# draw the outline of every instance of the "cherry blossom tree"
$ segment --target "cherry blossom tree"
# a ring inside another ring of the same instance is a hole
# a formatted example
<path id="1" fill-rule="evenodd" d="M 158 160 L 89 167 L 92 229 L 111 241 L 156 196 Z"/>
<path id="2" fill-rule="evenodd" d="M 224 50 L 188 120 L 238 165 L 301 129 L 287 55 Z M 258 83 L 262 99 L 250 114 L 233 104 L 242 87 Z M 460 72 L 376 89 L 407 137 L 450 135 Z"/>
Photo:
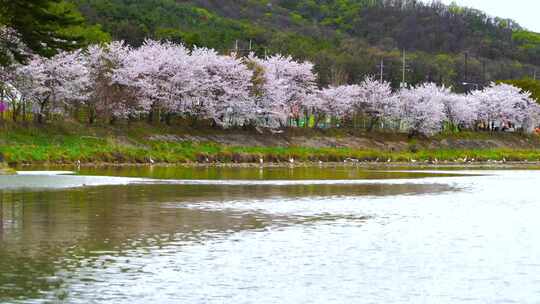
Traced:
<path id="1" fill-rule="evenodd" d="M 23 42 L 18 32 L 12 28 L 6 26 L 0 25 L 0 66 L 8 66 L 12 64 L 17 61 L 22 61 L 23 58 L 30 55 L 32 53 Z"/>
<path id="2" fill-rule="evenodd" d="M 369 123 L 368 130 L 372 130 L 377 123 L 384 119 L 393 119 L 397 117 L 398 110 L 397 97 L 392 91 L 390 83 L 384 81 L 382 82 L 370 77 L 366 77 L 359 86 L 360 92 L 354 103 L 354 108 L 360 113 L 368 117 L 370 121 Z"/>
<path id="3" fill-rule="evenodd" d="M 258 64 L 263 67 L 265 81 L 263 87 L 263 96 L 261 100 L 261 106 L 265 112 L 274 113 L 281 113 L 281 118 L 292 118 L 298 120 L 310 97 L 316 90 L 316 76 L 313 71 L 313 64 L 309 62 L 298 62 L 289 57 L 285 57 L 280 55 L 276 55 L 265 59 L 258 59 Z"/>
<path id="4" fill-rule="evenodd" d="M 53 81 L 52 82 L 55 86 L 54 90 L 56 102 L 62 103 L 68 107 L 71 107 L 70 103 L 80 103 L 88 100 L 90 93 L 93 88 L 90 81 L 88 68 L 85 64 L 85 59 L 80 50 L 73 52 L 62 52 L 50 59 L 46 60 L 47 68 L 47 72 Z"/>
<path id="5" fill-rule="evenodd" d="M 256 103 L 250 96 L 253 73 L 243 62 L 234 55 L 228 56 L 220 55 L 214 50 L 203 48 L 195 48 L 192 53 L 193 65 L 195 69 L 194 75 L 196 84 L 196 93 L 191 95 L 196 102 L 195 107 L 200 112 L 204 112 L 204 117 L 212 120 L 218 125 L 224 127 L 247 124 L 254 119 L 257 112 Z"/>
<path id="6" fill-rule="evenodd" d="M 13 108 L 13 120 L 16 121 L 17 119 L 17 110 L 22 104 L 18 98 L 19 94 L 18 90 L 13 86 L 16 75 L 14 72 L 16 67 L 12 66 L 0 66 L 0 103 L 2 103 L 2 107 L 3 109 L 0 114 L 0 117 L 2 117 L 4 112 L 6 112 L 9 108 Z"/>
<path id="7" fill-rule="evenodd" d="M 433 135 L 442 130 L 442 125 L 445 120 L 444 106 L 443 101 L 444 97 L 450 93 L 450 90 L 444 87 L 439 87 L 432 83 L 428 83 L 411 88 L 404 88 L 399 92 L 400 106 L 400 112 L 402 121 L 410 133 L 420 133 L 426 135 Z"/>
<path id="8" fill-rule="evenodd" d="M 125 86 L 133 91 L 133 96 L 138 100 L 131 107 L 124 109 L 132 114 L 149 112 L 158 113 L 162 111 L 169 112 L 174 112 L 182 108 L 181 103 L 185 94 L 193 89 L 193 67 L 189 52 L 183 45 L 176 45 L 169 42 L 159 42 L 151 40 L 146 40 L 142 46 L 127 53 L 119 67 L 115 70 L 113 79 L 117 84 Z"/>
<path id="9" fill-rule="evenodd" d="M 344 86 L 331 87 L 321 90 L 312 95 L 308 100 L 307 106 L 315 117 L 315 126 L 319 125 L 319 122 L 326 118 L 330 118 L 334 117 L 345 118 L 351 115 L 353 102 L 354 100 L 358 99 L 362 89 L 357 85 L 342 85 Z"/>
<path id="10" fill-rule="evenodd" d="M 88 75 L 90 83 L 88 90 L 88 96 L 84 104 L 87 110 L 89 123 L 93 123 L 99 116 L 107 120 L 119 117 L 125 117 L 129 112 L 128 108 L 133 108 L 133 100 L 135 99 L 131 93 L 119 85 L 116 77 L 120 76 L 115 72 L 121 68 L 124 61 L 132 50 L 121 41 L 116 41 L 108 44 L 100 45 L 90 45 L 84 53 L 84 63 L 88 71 Z"/>
<path id="11" fill-rule="evenodd" d="M 492 130 L 497 127 L 504 128 L 513 125 L 517 125 L 529 133 L 535 125 L 538 124 L 538 104 L 533 101 L 529 92 L 522 92 L 519 88 L 506 84 L 491 84 L 490 86 L 481 91 L 472 92 L 472 96 L 478 101 L 478 118 L 488 129 Z"/>
<path id="12" fill-rule="evenodd" d="M 447 121 L 451 126 L 455 128 L 469 128 L 473 127 L 478 118 L 478 104 L 477 99 L 470 95 L 454 94 L 447 92 L 443 98 L 444 113 Z"/>
<path id="13" fill-rule="evenodd" d="M 19 108 L 24 108 L 24 104 L 17 97 L 20 95 L 14 84 L 16 76 L 15 70 L 16 72 L 18 66 L 17 62 L 23 60 L 25 56 L 30 56 L 31 52 L 28 48 L 22 41 L 20 34 L 12 28 L 4 25 L 0 25 L 0 102 L 3 104 L 4 112 L 11 108 L 13 116 L 13 120 L 17 121 L 17 115 Z"/>
<path id="14" fill-rule="evenodd" d="M 313 72 L 313 64 L 278 55 L 263 59 L 251 55 L 242 59 L 235 54 L 222 55 L 211 49 L 197 48 L 190 50 L 178 44 L 148 40 L 139 48 L 130 48 L 119 42 L 91 46 L 84 50 L 60 53 L 52 58 L 34 56 L 24 65 L 3 66 L 0 71 L 0 101 L 10 106 L 15 118 L 22 106 L 31 105 L 37 119 L 42 122 L 53 113 L 62 114 L 87 109 L 90 124 L 97 119 L 135 118 L 138 113 L 152 118 L 164 118 L 168 123 L 170 117 L 177 116 L 209 120 L 215 125 L 225 128 L 249 125 L 269 127 L 283 127 L 289 119 L 299 120 L 302 116 L 315 118 L 315 127 L 319 126 L 321 121 L 331 119 L 335 121 L 348 119 L 356 115 L 369 121 L 368 130 L 379 124 L 384 127 L 387 122 L 400 120 L 402 127 L 413 133 L 432 135 L 442 130 L 446 124 L 459 128 L 469 128 L 482 123 L 488 129 L 514 127 L 529 132 L 540 123 L 540 107 L 527 92 L 507 84 L 493 84 L 483 90 L 466 95 L 452 93 L 450 89 L 430 83 L 403 89 L 394 95 L 390 84 L 367 77 L 361 83 L 320 89 L 316 85 L 316 76 Z M 6 35 L 0 31 L 0 46 Z"/>
<path id="15" fill-rule="evenodd" d="M 88 98 L 89 82 L 87 70 L 82 56 L 79 50 L 75 52 L 62 52 L 50 59 L 37 56 L 34 56 L 27 65 L 21 66 L 16 71 L 17 76 L 15 81 L 17 89 L 21 92 L 22 97 L 26 99 L 32 103 L 34 112 L 37 116 L 39 122 L 43 122 L 47 115 L 51 113 L 63 113 L 72 106 L 72 103 L 81 102 Z"/>
<path id="16" fill-rule="evenodd" d="M 13 83 L 21 93 L 21 99 L 29 102 L 32 106 L 33 112 L 36 112 L 38 122 L 43 122 L 45 113 L 49 104 L 53 98 L 54 82 L 47 72 L 47 68 L 46 59 L 41 57 L 36 56 L 29 61 L 27 65 L 19 66 L 16 71 L 16 77 L 13 79 Z"/>

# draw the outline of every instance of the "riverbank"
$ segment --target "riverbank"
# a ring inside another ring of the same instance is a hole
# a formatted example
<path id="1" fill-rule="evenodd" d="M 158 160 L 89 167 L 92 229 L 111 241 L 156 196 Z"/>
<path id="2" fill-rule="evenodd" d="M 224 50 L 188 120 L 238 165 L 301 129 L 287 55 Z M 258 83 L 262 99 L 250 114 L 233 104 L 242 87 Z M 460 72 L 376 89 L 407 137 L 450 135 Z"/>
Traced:
<path id="1" fill-rule="evenodd" d="M 464 165 L 478 163 L 489 165 L 499 165 L 511 162 L 540 162 L 540 137 L 517 134 L 501 133 L 464 133 L 440 135 L 430 138 L 409 138 L 406 134 L 384 133 L 368 133 L 355 130 L 331 130 L 291 129 L 277 135 L 268 131 L 259 132 L 255 130 L 221 130 L 204 128 L 157 126 L 142 123 L 114 126 L 88 126 L 74 123 L 64 124 L 58 125 L 11 124 L 2 126 L 0 137 L 0 152 L 6 162 L 13 166 L 33 164 L 37 165 L 86 164 L 92 165 L 107 164 L 184 164 L 188 165 L 261 164 L 287 165 L 296 164 L 345 163 L 358 164 L 362 163 L 410 165 Z"/>
<path id="2" fill-rule="evenodd" d="M 3 175 L 11 175 L 16 173 L 15 170 L 14 170 L 7 165 L 7 164 L 0 162 L 0 176 Z"/>
<path id="3" fill-rule="evenodd" d="M 461 162 L 413 162 L 365 162 L 332 162 L 328 163 L 312 162 L 296 162 L 292 164 L 284 162 L 280 163 L 265 163 L 261 164 L 253 163 L 179 163 L 175 164 L 167 163 L 143 164 L 127 163 L 82 163 L 80 166 L 76 164 L 53 164 L 49 163 L 35 164 L 21 164 L 13 166 L 14 170 L 27 171 L 59 171 L 74 172 L 92 170 L 97 169 L 126 170 L 153 169 L 173 169 L 177 168 L 194 169 L 285 169 L 317 168 L 328 169 L 344 168 L 374 170 L 388 170 L 392 171 L 409 170 L 508 170 L 540 170 L 540 161 L 531 162 L 529 161 L 517 161 L 507 162 L 499 161 L 479 162 L 475 161 Z"/>

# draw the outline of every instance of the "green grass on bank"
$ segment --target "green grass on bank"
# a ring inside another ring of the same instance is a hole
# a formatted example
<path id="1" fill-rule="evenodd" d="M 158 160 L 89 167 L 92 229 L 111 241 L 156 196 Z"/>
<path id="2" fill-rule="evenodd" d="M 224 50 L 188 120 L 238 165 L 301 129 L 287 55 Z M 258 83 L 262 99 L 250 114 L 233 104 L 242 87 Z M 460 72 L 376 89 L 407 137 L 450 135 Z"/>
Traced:
<path id="1" fill-rule="evenodd" d="M 462 162 L 466 160 L 485 161 L 493 160 L 520 161 L 540 161 L 540 149 L 513 149 L 511 145 L 505 148 L 489 149 L 475 149 L 453 148 L 435 149 L 425 148 L 427 142 L 462 139 L 473 140 L 491 140 L 494 136 L 500 139 L 517 137 L 522 135 L 511 134 L 491 135 L 487 133 L 464 133 L 457 135 L 440 135 L 431 139 L 408 139 L 405 135 L 387 134 L 353 134 L 338 130 L 321 131 L 307 130 L 293 130 L 288 136 L 330 136 L 338 138 L 345 135 L 376 138 L 377 140 L 407 143 L 406 148 L 396 151 L 369 149 L 290 147 L 273 147 L 225 146 L 210 142 L 173 142 L 148 140 L 151 135 L 180 135 L 184 134 L 207 135 L 213 132 L 218 135 L 225 131 L 202 129 L 171 128 L 164 126 L 153 126 L 145 124 L 136 124 L 128 126 L 89 127 L 77 124 L 40 126 L 29 124 L 27 125 L 5 125 L 0 128 L 0 152 L 6 162 L 13 164 L 38 163 L 72 163 L 79 161 L 86 163 L 149 163 L 150 161 L 166 163 L 178 163 L 211 162 L 258 163 L 261 157 L 266 162 L 287 162 L 292 158 L 298 162 L 342 162 L 350 158 L 360 161 L 396 162 L 455 161 Z M 236 130 L 239 134 L 250 131 Z M 526 141 L 539 141 L 531 137 Z"/>

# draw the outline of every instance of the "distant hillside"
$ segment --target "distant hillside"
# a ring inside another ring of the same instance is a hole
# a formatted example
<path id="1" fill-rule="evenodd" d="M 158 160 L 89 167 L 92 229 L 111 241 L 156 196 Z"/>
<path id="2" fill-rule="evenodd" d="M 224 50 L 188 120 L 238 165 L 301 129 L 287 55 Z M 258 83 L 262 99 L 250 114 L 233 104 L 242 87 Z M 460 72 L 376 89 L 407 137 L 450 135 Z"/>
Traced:
<path id="1" fill-rule="evenodd" d="M 133 45 L 140 44 L 147 37 L 172 40 L 190 45 L 207 46 L 225 52 L 235 47 L 237 39 L 239 48 L 247 52 L 251 41 L 252 50 L 261 55 L 265 53 L 284 53 L 315 62 L 320 76 L 319 82 L 323 85 L 334 83 L 356 82 L 368 74 L 380 75 L 380 60 L 384 60 L 384 78 L 397 87 L 402 79 L 402 48 L 407 51 L 407 64 L 406 81 L 413 84 L 424 81 L 432 81 L 460 88 L 464 82 L 482 85 L 500 79 L 514 79 L 533 75 L 540 64 L 540 34 L 525 31 L 513 20 L 490 17 L 480 11 L 454 6 L 446 6 L 439 3 L 426 4 L 416 1 L 396 0 L 178 0 L 73 0 L 91 24 L 99 24 L 116 39 L 122 39 Z"/>

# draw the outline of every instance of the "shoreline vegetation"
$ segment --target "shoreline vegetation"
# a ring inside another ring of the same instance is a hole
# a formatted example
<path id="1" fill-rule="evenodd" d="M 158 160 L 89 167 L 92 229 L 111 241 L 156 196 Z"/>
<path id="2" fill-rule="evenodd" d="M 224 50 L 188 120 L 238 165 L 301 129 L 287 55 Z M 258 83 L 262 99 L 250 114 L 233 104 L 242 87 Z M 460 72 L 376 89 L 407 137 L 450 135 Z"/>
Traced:
<path id="1" fill-rule="evenodd" d="M 284 162 L 278 163 L 264 163 L 262 164 L 254 163 L 164 163 L 144 164 L 146 163 L 83 163 L 79 166 L 76 164 L 53 164 L 49 163 L 41 164 L 22 164 L 9 169 L 0 175 L 12 175 L 16 174 L 18 170 L 23 171 L 32 170 L 35 168 L 54 171 L 58 170 L 75 171 L 79 169 L 104 168 L 130 168 L 153 167 L 166 168 L 170 167 L 195 168 L 218 168 L 259 169 L 288 168 L 292 169 L 297 168 L 359 168 L 369 170 L 437 170 L 441 169 L 454 170 L 472 170 L 476 169 L 480 170 L 491 169 L 503 170 L 508 169 L 535 169 L 540 168 L 540 161 L 499 161 L 451 162 L 440 162 L 436 163 L 432 162 L 393 162 L 389 163 L 369 161 L 362 161 L 358 162 L 329 162 L 325 163 L 313 162 L 296 162 L 292 164 Z"/>
<path id="2" fill-rule="evenodd" d="M 33 124 L 5 124 L 0 127 L 0 154 L 4 161 L 13 167 L 32 165 L 116 166 L 123 165 L 153 165 L 222 166 L 284 166 L 333 165 L 342 164 L 363 166 L 416 167 L 422 166 L 437 167 L 481 166 L 496 167 L 515 165 L 521 163 L 529 165 L 540 164 L 540 136 L 514 133 L 467 132 L 438 135 L 434 137 L 411 137 L 406 134 L 383 132 L 363 132 L 356 130 L 335 129 L 321 130 L 295 128 L 286 130 L 280 135 L 248 129 L 223 130 L 210 128 L 194 128 L 137 123 L 112 126 L 92 126 L 65 122 L 61 124 L 37 125 Z"/>
<path id="3" fill-rule="evenodd" d="M 140 48 L 132 48 L 120 42 L 92 46 L 77 51 L 63 52 L 51 58 L 34 57 L 25 65 L 17 65 L 7 69 L 0 81 L 0 130 L 0 157 L 13 166 L 32 164 L 182 164 L 237 164 L 356 163 L 467 164 L 471 163 L 540 162 L 540 137 L 533 135 L 540 124 L 540 106 L 529 93 L 508 84 L 496 84 L 465 94 L 456 93 L 449 88 L 431 83 L 409 86 L 396 90 L 388 83 L 368 76 L 359 84 L 319 87 L 316 82 L 318 76 L 312 63 L 278 55 L 262 58 L 237 54 L 221 55 L 214 50 L 201 48 L 188 49 L 184 45 L 147 39 Z"/>

